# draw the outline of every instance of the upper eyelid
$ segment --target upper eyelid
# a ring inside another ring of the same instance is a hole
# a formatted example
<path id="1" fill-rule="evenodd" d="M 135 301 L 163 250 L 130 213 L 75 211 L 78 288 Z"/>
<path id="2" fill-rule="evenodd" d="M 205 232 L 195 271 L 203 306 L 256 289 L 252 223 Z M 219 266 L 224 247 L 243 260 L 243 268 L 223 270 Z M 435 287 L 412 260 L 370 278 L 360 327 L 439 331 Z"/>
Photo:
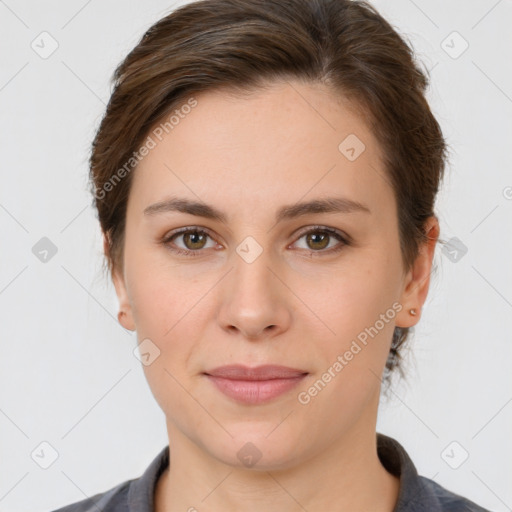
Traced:
<path id="1" fill-rule="evenodd" d="M 345 242 L 348 243 L 352 241 L 351 237 L 343 231 L 332 227 L 321 225 L 312 225 L 299 229 L 294 235 L 295 239 L 299 239 L 310 232 L 315 231 L 326 231 L 332 236 L 336 235 L 342 238 L 341 243 Z M 170 241 L 174 238 L 189 232 L 195 232 L 204 233 L 217 243 L 219 243 L 208 228 L 193 225 L 182 228 L 179 228 L 173 232 L 164 236 L 164 240 Z"/>

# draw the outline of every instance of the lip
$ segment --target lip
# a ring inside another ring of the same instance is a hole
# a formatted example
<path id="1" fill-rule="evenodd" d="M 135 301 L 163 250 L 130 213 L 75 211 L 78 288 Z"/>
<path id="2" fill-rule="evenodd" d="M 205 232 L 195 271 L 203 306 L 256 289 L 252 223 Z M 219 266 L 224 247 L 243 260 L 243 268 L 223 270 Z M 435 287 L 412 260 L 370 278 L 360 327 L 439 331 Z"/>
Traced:
<path id="1" fill-rule="evenodd" d="M 289 391 L 297 385 L 308 373 L 303 370 L 275 365 L 266 365 L 255 367 L 249 367 L 242 365 L 227 365 L 210 370 L 204 373 L 212 383 L 225 395 L 239 402 L 254 405 L 268 402 Z"/>
<path id="2" fill-rule="evenodd" d="M 306 374 L 307 372 L 303 370 L 277 365 L 264 365 L 255 367 L 251 367 L 236 364 L 223 366 L 204 372 L 208 375 L 215 377 L 219 377 L 234 380 L 240 380 L 255 381 L 277 379 L 284 379 L 296 377 Z"/>

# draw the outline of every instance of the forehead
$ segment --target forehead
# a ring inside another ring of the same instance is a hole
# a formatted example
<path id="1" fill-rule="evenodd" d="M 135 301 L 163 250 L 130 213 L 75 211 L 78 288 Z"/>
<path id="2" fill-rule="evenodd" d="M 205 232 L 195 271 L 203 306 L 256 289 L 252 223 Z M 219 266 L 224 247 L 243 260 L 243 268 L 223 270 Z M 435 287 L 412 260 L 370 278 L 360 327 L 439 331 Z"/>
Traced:
<path id="1" fill-rule="evenodd" d="M 149 204 L 172 194 L 227 207 L 237 203 L 237 211 L 267 208 L 274 198 L 286 198 L 286 204 L 307 197 L 313 198 L 337 192 L 359 202 L 381 202 L 384 208 L 386 201 L 393 200 L 391 187 L 384 172 L 379 145 L 361 115 L 345 100 L 324 86 L 294 82 L 275 83 L 246 95 L 234 95 L 224 90 L 204 92 L 194 96 L 195 107 L 180 110 L 180 104 L 176 108 L 173 123 L 156 125 L 150 133 L 155 145 L 141 161 L 134 173 L 129 202 L 141 211 Z"/>

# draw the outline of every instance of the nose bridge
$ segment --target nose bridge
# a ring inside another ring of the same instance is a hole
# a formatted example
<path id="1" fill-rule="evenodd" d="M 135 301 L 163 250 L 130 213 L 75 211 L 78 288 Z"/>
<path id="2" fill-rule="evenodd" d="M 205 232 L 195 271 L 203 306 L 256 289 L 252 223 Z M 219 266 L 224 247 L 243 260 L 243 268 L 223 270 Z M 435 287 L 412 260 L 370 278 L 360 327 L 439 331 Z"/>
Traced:
<path id="1" fill-rule="evenodd" d="M 260 305 L 263 306 L 260 300 L 265 299 L 265 302 L 272 297 L 274 297 L 273 289 L 275 285 L 274 280 L 276 279 L 270 269 L 272 266 L 272 252 L 270 248 L 263 245 L 265 242 L 260 243 L 254 236 L 246 236 L 236 248 L 236 258 L 233 254 L 234 264 L 235 266 L 232 278 L 233 282 L 233 292 L 239 299 L 248 300 L 251 304 L 253 298 L 260 301 Z"/>

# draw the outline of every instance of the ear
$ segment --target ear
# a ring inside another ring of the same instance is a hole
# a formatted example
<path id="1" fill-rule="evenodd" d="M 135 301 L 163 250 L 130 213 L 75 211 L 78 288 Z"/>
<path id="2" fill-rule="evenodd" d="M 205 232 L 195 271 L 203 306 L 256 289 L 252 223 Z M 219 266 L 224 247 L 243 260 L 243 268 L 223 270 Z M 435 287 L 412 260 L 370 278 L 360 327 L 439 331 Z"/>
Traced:
<path id="1" fill-rule="evenodd" d="M 118 319 L 121 325 L 126 329 L 133 331 L 135 331 L 135 325 L 131 305 L 128 294 L 123 273 L 118 268 L 114 268 L 112 272 L 112 278 L 119 304 L 119 308 Z M 109 247 L 108 236 L 103 233 L 103 247 L 105 256 L 109 256 L 110 251 Z"/>
<path id="2" fill-rule="evenodd" d="M 404 288 L 400 300 L 403 308 L 396 317 L 396 326 L 405 328 L 413 326 L 419 321 L 420 317 L 421 309 L 426 299 L 428 293 L 434 253 L 440 230 L 438 220 L 434 215 L 427 220 L 425 227 L 425 232 L 428 238 L 420 247 L 418 255 L 412 267 L 407 274 L 404 283 Z M 409 309 L 416 309 L 417 315 L 411 315 Z"/>

